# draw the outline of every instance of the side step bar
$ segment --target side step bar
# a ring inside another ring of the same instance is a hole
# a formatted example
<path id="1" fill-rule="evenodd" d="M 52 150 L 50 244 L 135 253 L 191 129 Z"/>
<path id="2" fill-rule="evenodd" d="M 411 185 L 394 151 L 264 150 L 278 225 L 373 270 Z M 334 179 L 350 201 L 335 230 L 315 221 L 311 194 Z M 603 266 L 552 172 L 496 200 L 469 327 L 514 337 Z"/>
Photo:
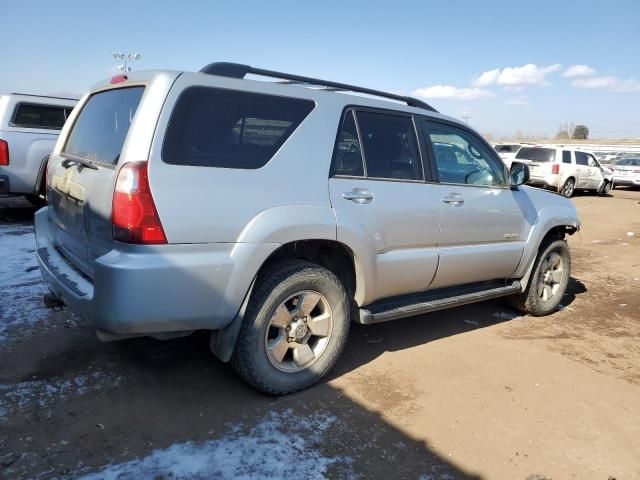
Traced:
<path id="1" fill-rule="evenodd" d="M 518 293 L 522 291 L 520 281 L 514 281 L 506 285 L 502 282 L 487 282 L 459 287 L 439 289 L 380 301 L 359 310 L 360 316 L 354 320 L 362 324 L 373 324 L 427 313 L 463 305 Z"/>

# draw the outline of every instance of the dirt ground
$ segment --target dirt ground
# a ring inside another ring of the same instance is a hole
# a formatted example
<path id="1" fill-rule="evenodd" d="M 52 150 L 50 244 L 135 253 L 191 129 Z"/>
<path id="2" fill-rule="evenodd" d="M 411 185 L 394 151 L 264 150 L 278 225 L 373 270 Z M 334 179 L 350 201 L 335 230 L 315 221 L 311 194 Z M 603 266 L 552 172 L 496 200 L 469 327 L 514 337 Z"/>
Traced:
<path id="1" fill-rule="evenodd" d="M 572 280 L 561 310 L 545 318 L 522 317 L 498 300 L 374 326 L 353 325 L 345 354 L 326 382 L 304 392 L 278 399 L 262 396 L 240 381 L 231 369 L 209 354 L 206 333 L 164 342 L 144 338 L 104 344 L 70 312 L 51 312 L 40 306 L 43 287 L 33 266 L 32 209 L 17 201 L 0 201 L 0 404 L 0 478 L 282 478 L 547 479 L 640 479 L 640 191 L 617 189 L 607 199 L 584 194 L 575 198 L 584 227 L 570 239 L 573 258 Z"/>

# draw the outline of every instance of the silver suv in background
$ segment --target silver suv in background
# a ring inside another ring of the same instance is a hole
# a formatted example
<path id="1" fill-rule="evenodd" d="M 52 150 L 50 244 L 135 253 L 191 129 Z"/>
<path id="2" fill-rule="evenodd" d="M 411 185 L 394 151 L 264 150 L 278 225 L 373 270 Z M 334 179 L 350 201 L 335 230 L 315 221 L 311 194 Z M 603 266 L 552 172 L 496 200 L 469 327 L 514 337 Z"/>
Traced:
<path id="1" fill-rule="evenodd" d="M 572 263 L 565 235 L 574 233 L 580 225 L 574 204 L 558 195 L 521 185 L 529 178 L 526 165 L 515 162 L 509 172 L 489 143 L 468 126 L 415 99 L 344 84 L 227 63 L 213 63 L 197 73 L 173 71 L 138 71 L 103 82 L 82 99 L 62 131 L 49 163 L 48 207 L 35 213 L 37 256 L 44 279 L 52 292 L 45 297 L 48 305 L 68 305 L 87 321 L 104 341 L 143 335 L 161 338 L 186 335 L 197 329 L 211 330 L 211 350 L 256 388 L 271 394 L 286 394 L 313 385 L 330 370 L 344 349 L 351 321 L 369 325 L 497 297 L 508 297 L 516 308 L 534 315 L 552 314 L 565 293 Z M 286 82 L 245 80 L 247 74 L 277 78 Z M 347 90 L 370 95 L 349 95 Z"/>
<path id="2" fill-rule="evenodd" d="M 56 142 L 59 133 L 77 102 L 75 99 L 13 93 L 0 96 L 0 194 L 23 195 L 34 204 L 41 205 L 44 200 L 44 190 L 46 161 Z"/>
<path id="3" fill-rule="evenodd" d="M 592 153 L 577 149 L 571 148 L 551 146 L 523 146 L 515 156 L 515 161 L 526 162 L 529 168 L 530 174 L 529 184 L 549 188 L 567 197 L 571 197 L 576 190 L 588 190 L 604 194 L 608 193 L 612 185 L 612 177 L 611 172 L 605 170 L 598 162 Z"/>

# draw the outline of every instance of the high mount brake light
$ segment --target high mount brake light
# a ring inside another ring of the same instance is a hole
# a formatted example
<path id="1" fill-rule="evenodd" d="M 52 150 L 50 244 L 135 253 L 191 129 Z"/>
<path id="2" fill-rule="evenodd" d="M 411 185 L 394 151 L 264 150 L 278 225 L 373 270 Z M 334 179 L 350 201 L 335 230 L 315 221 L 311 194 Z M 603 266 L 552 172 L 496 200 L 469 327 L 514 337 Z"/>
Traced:
<path id="1" fill-rule="evenodd" d="M 127 75 L 119 75 L 112 77 L 110 83 L 113 84 L 122 83 L 128 80 L 128 79 Z"/>
<path id="2" fill-rule="evenodd" d="M 167 240 L 157 212 L 149 186 L 147 167 L 147 162 L 134 162 L 124 164 L 120 169 L 117 177 L 112 204 L 112 213 L 113 239 L 124 243 L 141 244 L 166 244 Z"/>

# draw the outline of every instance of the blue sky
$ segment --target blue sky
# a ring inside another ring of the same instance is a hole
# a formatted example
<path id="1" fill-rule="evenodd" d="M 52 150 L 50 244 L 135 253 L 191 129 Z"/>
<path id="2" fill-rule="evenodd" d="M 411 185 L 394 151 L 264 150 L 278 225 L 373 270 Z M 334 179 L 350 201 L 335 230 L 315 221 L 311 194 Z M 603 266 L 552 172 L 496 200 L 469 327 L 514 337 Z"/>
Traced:
<path id="1" fill-rule="evenodd" d="M 519 130 L 529 135 L 554 134 L 561 122 L 586 123 L 594 137 L 640 137 L 640 0 L 578 1 L 416 1 L 357 2 L 337 1 L 304 2 L 254 1 L 233 2 L 185 1 L 165 7 L 161 1 L 120 2 L 60 1 L 3 2 L 0 14 L 2 21 L 0 92 L 22 91 L 47 94 L 67 92 L 81 94 L 114 71 L 113 50 L 139 52 L 142 56 L 135 69 L 162 68 L 196 70 L 213 61 L 231 61 L 421 96 L 442 112 L 457 117 L 469 114 L 469 123 L 485 134 L 509 135 Z"/>

